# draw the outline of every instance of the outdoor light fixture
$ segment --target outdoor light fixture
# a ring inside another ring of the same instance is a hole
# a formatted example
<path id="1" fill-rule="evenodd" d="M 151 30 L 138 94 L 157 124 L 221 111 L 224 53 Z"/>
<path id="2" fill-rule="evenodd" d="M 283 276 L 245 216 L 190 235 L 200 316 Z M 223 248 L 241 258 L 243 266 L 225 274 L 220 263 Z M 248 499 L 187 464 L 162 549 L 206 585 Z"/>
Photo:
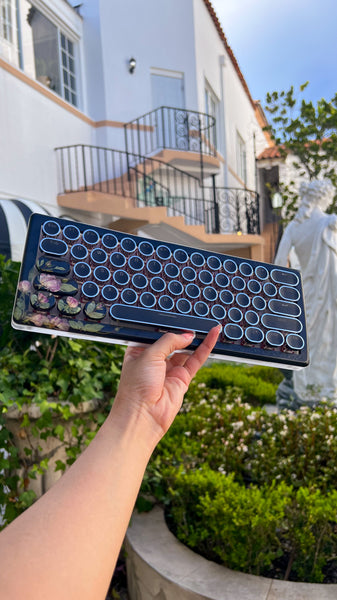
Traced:
<path id="1" fill-rule="evenodd" d="M 130 58 L 129 63 L 129 71 L 131 75 L 134 71 L 136 66 L 136 59 L 134 58 Z"/>
<path id="2" fill-rule="evenodd" d="M 276 192 L 272 195 L 271 200 L 272 208 L 275 209 L 283 208 L 282 207 L 283 203 L 283 199 L 282 195 L 278 192 Z"/>

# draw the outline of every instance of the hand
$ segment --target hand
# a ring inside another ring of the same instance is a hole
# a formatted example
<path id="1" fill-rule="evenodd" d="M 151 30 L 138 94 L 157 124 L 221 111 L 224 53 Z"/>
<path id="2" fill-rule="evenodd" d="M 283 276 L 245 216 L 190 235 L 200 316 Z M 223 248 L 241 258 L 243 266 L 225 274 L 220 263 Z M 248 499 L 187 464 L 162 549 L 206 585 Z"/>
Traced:
<path id="1" fill-rule="evenodd" d="M 150 346 L 143 347 L 139 346 L 127 348 L 124 360 L 119 387 L 114 404 L 115 410 L 124 414 L 136 413 L 151 421 L 151 426 L 156 432 L 159 440 L 168 429 L 182 404 L 183 398 L 193 377 L 209 356 L 217 340 L 221 327 L 217 326 L 210 331 L 205 339 L 193 353 L 174 353 L 175 351 L 184 349 L 193 341 L 194 333 L 177 334 L 167 333 Z"/>

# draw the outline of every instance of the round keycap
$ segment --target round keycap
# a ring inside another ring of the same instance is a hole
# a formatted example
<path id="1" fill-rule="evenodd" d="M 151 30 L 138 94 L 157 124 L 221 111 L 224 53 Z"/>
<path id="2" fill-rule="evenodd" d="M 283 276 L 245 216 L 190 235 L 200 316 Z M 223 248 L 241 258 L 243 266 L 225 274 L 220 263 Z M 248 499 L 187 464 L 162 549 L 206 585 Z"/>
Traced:
<path id="1" fill-rule="evenodd" d="M 148 257 L 152 255 L 154 251 L 154 248 L 152 244 L 148 242 L 144 241 L 143 241 L 139 243 L 138 248 L 141 255 Z"/>
<path id="2" fill-rule="evenodd" d="M 162 265 L 161 264 L 158 260 L 154 259 L 150 259 L 146 264 L 148 272 L 155 275 L 160 273 L 162 269 Z"/>
<path id="3" fill-rule="evenodd" d="M 178 281 L 174 280 L 169 282 L 168 287 L 169 292 L 174 295 L 178 295 L 182 294 L 183 290 L 183 285 Z"/>
<path id="4" fill-rule="evenodd" d="M 186 299 L 181 298 L 179 299 L 178 299 L 176 303 L 176 307 L 178 311 L 184 314 L 188 314 L 191 310 L 192 306 L 190 301 Z"/>
<path id="5" fill-rule="evenodd" d="M 82 236 L 83 240 L 88 246 L 92 246 L 98 243 L 99 239 L 99 235 L 95 230 L 91 229 L 88 229 L 84 231 Z"/>
<path id="6" fill-rule="evenodd" d="M 99 288 L 97 284 L 93 282 L 89 281 L 83 284 L 81 289 L 83 295 L 89 298 L 95 298 L 99 293 Z"/>
<path id="7" fill-rule="evenodd" d="M 143 306 L 147 308 L 152 308 L 156 303 L 156 299 L 154 295 L 152 293 L 148 292 L 143 292 L 140 297 L 140 302 L 142 305 Z"/>
<path id="8" fill-rule="evenodd" d="M 208 285 L 212 283 L 213 279 L 213 276 L 211 272 L 207 270 L 203 270 L 199 272 L 199 278 L 200 282 L 204 284 L 204 285 Z"/>
<path id="9" fill-rule="evenodd" d="M 263 331 L 260 328 L 256 327 L 248 327 L 245 331 L 245 336 L 248 341 L 252 343 L 257 344 L 261 343 L 263 341 L 264 337 Z"/>
<path id="10" fill-rule="evenodd" d="M 257 294 L 261 292 L 262 287 L 259 281 L 255 280 L 256 279 L 252 279 L 248 281 L 247 286 L 248 290 L 252 293 Z"/>
<path id="11" fill-rule="evenodd" d="M 171 251 L 169 247 L 165 245 L 161 245 L 157 247 L 156 252 L 157 256 L 162 260 L 168 260 L 171 256 Z"/>
<path id="12" fill-rule="evenodd" d="M 139 271 L 143 270 L 144 266 L 144 261 L 141 257 L 137 256 L 131 256 L 128 261 L 128 264 L 131 270 L 135 271 Z"/>
<path id="13" fill-rule="evenodd" d="M 51 310 L 54 306 L 56 301 L 54 296 L 50 293 L 45 291 L 42 291 L 35 293 L 30 296 L 30 302 L 34 309 L 44 311 Z"/>
<path id="14" fill-rule="evenodd" d="M 163 278 L 159 277 L 155 277 L 150 280 L 150 286 L 153 291 L 159 293 L 165 290 L 166 286 L 166 284 Z"/>
<path id="15" fill-rule="evenodd" d="M 245 319 L 248 324 L 252 326 L 254 326 L 258 324 L 259 320 L 259 316 L 255 311 L 249 310 L 245 312 Z"/>
<path id="16" fill-rule="evenodd" d="M 260 280 L 264 280 L 268 279 L 269 275 L 269 273 L 267 269 L 263 266 L 261 265 L 259 265 L 255 267 L 255 274 Z"/>
<path id="17" fill-rule="evenodd" d="M 248 295 L 244 293 L 238 293 L 236 296 L 236 300 L 238 305 L 241 307 L 245 308 L 249 306 L 250 302 L 250 299 Z"/>
<path id="18" fill-rule="evenodd" d="M 243 317 L 241 310 L 235 307 L 233 307 L 229 309 L 227 314 L 229 319 L 234 322 L 237 323 L 241 321 Z"/>
<path id="19" fill-rule="evenodd" d="M 102 288 L 101 292 L 102 296 L 107 302 L 111 302 L 116 300 L 119 294 L 117 288 L 111 285 L 107 285 Z"/>
<path id="20" fill-rule="evenodd" d="M 48 220 L 43 224 L 42 229 L 44 233 L 48 236 L 52 236 L 50 237 L 57 236 L 60 232 L 61 230 L 59 225 L 56 221 L 50 220 Z"/>
<path id="21" fill-rule="evenodd" d="M 219 295 L 219 298 L 222 303 L 228 305 L 233 303 L 234 299 L 233 293 L 228 290 L 222 290 Z"/>
<path id="22" fill-rule="evenodd" d="M 235 290 L 239 291 L 243 290 L 246 286 L 245 280 L 242 277 L 236 276 L 232 278 L 231 282 L 232 286 Z"/>
<path id="23" fill-rule="evenodd" d="M 86 316 L 91 319 L 96 320 L 101 320 L 105 317 L 106 313 L 106 308 L 102 302 L 97 302 L 91 301 L 86 303 L 83 310 Z"/>
<path id="24" fill-rule="evenodd" d="M 215 270 L 219 270 L 221 267 L 221 262 L 219 258 L 215 256 L 209 256 L 207 259 L 207 264 L 210 269 Z"/>
<path id="25" fill-rule="evenodd" d="M 188 256 L 187 252 L 183 249 L 176 249 L 175 251 L 174 249 L 173 255 L 174 259 L 180 264 L 183 264 L 187 262 L 188 260 Z"/>
<path id="26" fill-rule="evenodd" d="M 126 257 L 121 253 L 119 252 L 115 252 L 111 254 L 110 258 L 110 262 L 112 266 L 117 267 L 123 267 L 126 263 Z"/>
<path id="27" fill-rule="evenodd" d="M 194 310 L 195 314 L 201 317 L 204 317 L 208 315 L 209 309 L 206 303 L 202 301 L 199 301 L 194 304 Z"/>
<path id="28" fill-rule="evenodd" d="M 164 272 L 167 276 L 168 277 L 173 278 L 177 278 L 179 274 L 179 269 L 177 265 L 173 263 L 167 263 L 164 268 Z"/>
<path id="29" fill-rule="evenodd" d="M 91 251 L 90 257 L 93 262 L 97 264 L 104 264 L 107 260 L 108 256 L 104 249 L 98 248 L 96 248 Z"/>
<path id="30" fill-rule="evenodd" d="M 158 300 L 158 304 L 161 309 L 166 311 L 170 310 L 174 307 L 174 303 L 173 299 L 170 296 L 166 295 L 162 295 Z"/>
<path id="31" fill-rule="evenodd" d="M 118 270 L 113 273 L 113 278 L 116 284 L 121 285 L 126 285 L 129 281 L 130 278 L 128 273 L 126 271 L 122 270 Z"/>
<path id="32" fill-rule="evenodd" d="M 70 252 L 73 259 L 78 260 L 84 260 L 88 255 L 88 251 L 86 247 L 84 245 L 80 244 L 74 244 L 76 245 L 72 246 Z"/>
<path id="33" fill-rule="evenodd" d="M 266 340 L 268 344 L 274 347 L 281 347 L 284 343 L 284 337 L 282 333 L 278 331 L 270 330 L 266 332 Z"/>
<path id="34" fill-rule="evenodd" d="M 239 266 L 239 270 L 242 275 L 248 277 L 252 275 L 253 271 L 253 270 L 252 266 L 248 263 L 246 262 L 242 262 Z"/>
<path id="35" fill-rule="evenodd" d="M 72 242 L 70 241 L 75 241 L 79 239 L 80 235 L 80 231 L 77 226 L 71 225 L 66 225 L 63 230 L 63 235 L 66 240 Z"/>
<path id="36" fill-rule="evenodd" d="M 224 335 L 230 340 L 240 340 L 243 336 L 243 332 L 242 328 L 238 325 L 232 323 L 228 323 L 224 328 Z"/>
<path id="37" fill-rule="evenodd" d="M 264 298 L 260 296 L 257 296 L 252 299 L 252 303 L 253 307 L 257 310 L 264 310 L 266 307 L 266 302 Z"/>
<path id="38" fill-rule="evenodd" d="M 100 283 L 103 283 L 108 282 L 111 276 L 109 269 L 103 266 L 100 266 L 95 268 L 93 274 L 95 279 Z"/>
<path id="39" fill-rule="evenodd" d="M 293 350 L 299 351 L 302 350 L 305 344 L 304 340 L 300 335 L 294 334 L 288 334 L 286 338 L 286 343 L 289 348 Z"/>
<path id="40" fill-rule="evenodd" d="M 138 289 L 143 289 L 147 287 L 148 283 L 148 279 L 142 274 L 137 273 L 132 276 L 132 284 Z"/>
<path id="41" fill-rule="evenodd" d="M 115 249 L 116 248 L 118 244 L 118 240 L 116 236 L 112 234 L 108 233 L 107 233 L 103 235 L 102 239 L 102 243 L 105 248 L 109 250 Z"/>
<path id="42" fill-rule="evenodd" d="M 237 270 L 237 266 L 236 262 L 230 259 L 226 259 L 223 264 L 225 271 L 230 274 L 234 274 Z"/>
<path id="43" fill-rule="evenodd" d="M 134 304 L 137 300 L 137 294 L 133 289 L 129 288 L 126 288 L 122 290 L 121 295 L 121 300 L 127 304 Z"/>
<path id="44" fill-rule="evenodd" d="M 195 280 L 197 275 L 195 269 L 194 269 L 191 267 L 184 267 L 182 270 L 182 276 L 185 281 L 191 282 Z"/>
<path id="45" fill-rule="evenodd" d="M 217 298 L 217 291 L 213 288 L 209 286 L 208 286 L 204 288 L 203 293 L 205 300 L 210 301 L 215 301 Z"/>
<path id="46" fill-rule="evenodd" d="M 186 294 L 189 298 L 194 299 L 198 298 L 200 295 L 200 289 L 197 285 L 193 284 L 188 284 L 185 289 Z"/>
<path id="47" fill-rule="evenodd" d="M 120 243 L 121 248 L 127 253 L 130 253 L 135 251 L 137 247 L 135 240 L 129 237 L 125 237 L 127 238 L 123 238 Z"/>
<path id="48" fill-rule="evenodd" d="M 193 265 L 197 267 L 201 267 L 203 266 L 205 262 L 205 258 L 204 257 L 201 253 L 197 252 L 191 253 L 190 260 Z"/>
<path id="49" fill-rule="evenodd" d="M 91 270 L 90 266 L 87 263 L 83 262 L 79 262 L 74 265 L 74 267 L 73 272 L 76 277 L 80 279 L 83 279 L 89 277 Z"/>
<path id="50" fill-rule="evenodd" d="M 215 277 L 215 280 L 218 287 L 223 288 L 227 287 L 229 284 L 229 279 L 226 274 L 221 273 L 217 273 Z"/>
<path id="51" fill-rule="evenodd" d="M 276 296 L 277 292 L 277 290 L 276 286 L 272 283 L 268 283 L 270 282 L 266 283 L 265 283 L 263 287 L 263 290 L 266 296 L 271 297 L 272 297 Z"/>
<path id="52" fill-rule="evenodd" d="M 226 314 L 226 311 L 223 306 L 219 305 L 220 304 L 216 304 L 212 306 L 211 311 L 212 316 L 217 320 L 221 321 L 225 318 Z"/>

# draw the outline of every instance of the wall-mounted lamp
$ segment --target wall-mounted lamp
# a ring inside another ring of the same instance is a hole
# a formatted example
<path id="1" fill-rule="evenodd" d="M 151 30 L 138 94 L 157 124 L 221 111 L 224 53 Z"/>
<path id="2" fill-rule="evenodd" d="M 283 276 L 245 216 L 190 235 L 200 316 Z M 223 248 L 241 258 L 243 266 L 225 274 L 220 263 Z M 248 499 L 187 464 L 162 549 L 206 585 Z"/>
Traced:
<path id="1" fill-rule="evenodd" d="M 136 59 L 134 58 L 130 58 L 129 63 L 129 72 L 131 75 L 134 71 L 136 67 Z"/>
<path id="2" fill-rule="evenodd" d="M 282 195 L 278 192 L 276 192 L 272 195 L 271 200 L 272 208 L 274 209 L 278 209 L 282 208 L 283 204 L 283 199 Z"/>

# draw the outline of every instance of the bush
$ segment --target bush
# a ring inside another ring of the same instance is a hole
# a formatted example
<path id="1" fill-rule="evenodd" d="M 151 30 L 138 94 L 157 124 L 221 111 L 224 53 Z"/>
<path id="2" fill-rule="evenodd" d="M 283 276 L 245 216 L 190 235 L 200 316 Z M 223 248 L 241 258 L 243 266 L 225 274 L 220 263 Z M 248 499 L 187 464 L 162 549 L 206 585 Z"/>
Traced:
<path id="1" fill-rule="evenodd" d="M 233 387 L 237 388 L 243 401 L 258 406 L 266 404 L 275 404 L 276 400 L 276 391 L 279 384 L 282 380 L 283 376 L 280 370 L 272 367 L 256 366 L 250 366 L 222 363 L 214 363 L 209 367 L 204 367 L 198 373 L 196 377 L 196 382 L 204 382 L 208 388 L 225 390 L 225 389 Z"/>
<path id="2" fill-rule="evenodd" d="M 270 415 L 261 407 L 253 407 L 239 398 L 236 388 L 210 390 L 204 382 L 195 381 L 190 387 L 179 415 L 153 455 L 144 480 L 143 490 L 152 494 L 165 505 L 172 519 L 170 523 L 180 539 L 212 560 L 216 560 L 232 568 L 254 573 L 311 582 L 323 581 L 337 551 L 337 495 L 336 491 L 337 423 L 337 410 L 325 402 L 313 410 L 304 407 L 296 413 L 289 411 Z"/>

